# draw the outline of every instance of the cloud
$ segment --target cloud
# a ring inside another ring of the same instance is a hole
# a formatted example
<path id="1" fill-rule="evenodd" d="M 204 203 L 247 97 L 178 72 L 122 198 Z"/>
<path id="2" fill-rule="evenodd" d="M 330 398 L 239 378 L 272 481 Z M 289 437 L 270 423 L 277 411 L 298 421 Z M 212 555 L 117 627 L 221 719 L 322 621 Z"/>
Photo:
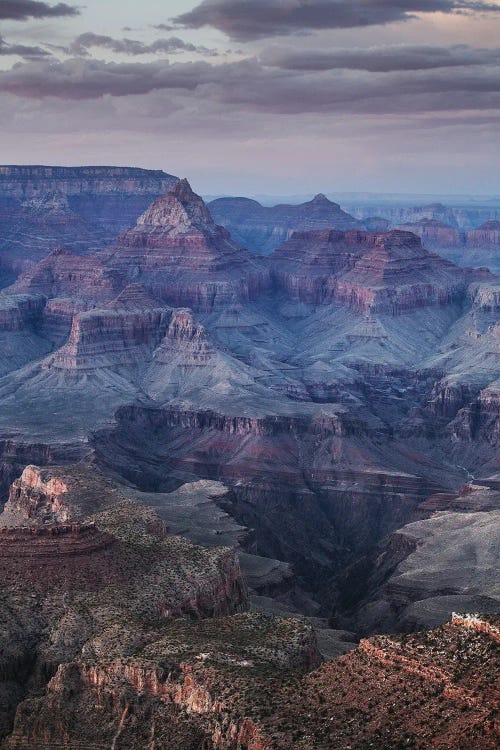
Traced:
<path id="1" fill-rule="evenodd" d="M 29 63 L 16 65 L 8 71 L 0 72 L 0 89 L 27 98 L 40 99 L 51 97 L 69 100 L 88 100 L 110 95 L 118 97 L 148 93 L 152 91 L 175 89 L 195 90 L 201 83 L 213 81 L 217 75 L 212 72 L 217 69 L 204 62 L 178 64 L 172 65 L 166 60 L 150 63 L 108 63 L 99 60 L 74 58 L 63 62 Z"/>
<path id="2" fill-rule="evenodd" d="M 286 71 L 264 66 L 255 58 L 215 65 L 203 61 L 170 64 L 167 60 L 144 63 L 108 63 L 99 60 L 80 58 L 63 62 L 41 61 L 34 63 L 20 63 L 8 71 L 0 72 L 0 90 L 28 99 L 93 100 L 108 96 L 120 98 L 158 92 L 177 97 L 176 106 L 190 107 L 194 117 L 205 107 L 212 107 L 217 113 L 234 111 L 273 115 L 331 114 L 341 116 L 348 114 L 412 114 L 449 111 L 492 110 L 500 108 L 500 77 L 498 67 L 440 68 L 433 70 L 401 70 L 383 73 L 354 70 L 307 72 Z M 167 99 L 167 108 L 173 99 Z"/>
<path id="3" fill-rule="evenodd" d="M 66 50 L 69 54 L 84 56 L 88 55 L 88 50 L 93 47 L 105 48 L 114 52 L 134 56 L 148 54 L 171 54 L 181 52 L 192 52 L 215 57 L 218 53 L 203 46 L 198 46 L 184 41 L 178 37 L 173 36 L 169 38 L 160 39 L 148 44 L 137 40 L 125 38 L 119 39 L 104 35 L 99 35 L 91 32 L 87 32 L 78 36 Z"/>
<path id="4" fill-rule="evenodd" d="M 500 65 L 500 48 L 486 49 L 476 49 L 466 45 L 456 45 L 448 47 L 425 45 L 395 45 L 366 48 L 361 48 L 321 50 L 272 47 L 263 51 L 260 56 L 260 61 L 265 65 L 292 71 L 323 71 L 343 69 L 377 72 L 424 70 L 449 67 L 461 67 L 481 65 Z"/>
<path id="5" fill-rule="evenodd" d="M 154 25 L 153 24 L 153 28 L 163 31 L 172 31 L 176 29 L 176 26 L 171 25 L 163 23 L 160 24 Z"/>
<path id="6" fill-rule="evenodd" d="M 39 19 L 80 15 L 79 10 L 74 6 L 67 5 L 66 3 L 58 3 L 55 5 L 49 5 L 48 3 L 37 0 L 3 0 L 0 3 L 0 20 L 26 20 L 30 18 Z"/>
<path id="7" fill-rule="evenodd" d="M 476 0 L 376 0 L 348 0 L 255 0 L 204 0 L 192 10 L 173 19 L 175 23 L 191 28 L 210 26 L 217 28 L 235 40 L 248 41 L 271 36 L 294 34 L 310 30 L 362 27 L 409 20 L 417 13 L 428 13 L 437 12 L 446 13 L 483 12 L 500 11 L 497 4 Z"/>
<path id="8" fill-rule="evenodd" d="M 27 60 L 50 57 L 51 53 L 41 47 L 35 46 L 28 46 L 20 44 L 10 44 L 0 37 L 0 56 L 12 55 L 19 56 Z"/>

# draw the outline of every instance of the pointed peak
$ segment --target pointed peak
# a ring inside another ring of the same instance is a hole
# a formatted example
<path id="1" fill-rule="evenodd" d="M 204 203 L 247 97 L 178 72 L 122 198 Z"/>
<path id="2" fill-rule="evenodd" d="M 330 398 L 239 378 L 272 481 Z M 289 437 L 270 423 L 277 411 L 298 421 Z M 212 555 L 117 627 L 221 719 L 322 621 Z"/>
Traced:
<path id="1" fill-rule="evenodd" d="M 312 200 L 313 203 L 330 203 L 331 201 L 327 198 L 325 194 L 321 193 L 317 193 Z"/>
<path id="2" fill-rule="evenodd" d="M 177 182 L 169 192 L 155 200 L 142 216 L 138 220 L 137 225 L 163 227 L 167 230 L 175 230 L 178 234 L 195 229 L 206 230 L 214 228 L 214 222 L 210 213 L 202 198 L 193 191 L 187 179 L 182 179 Z"/>
<path id="3" fill-rule="evenodd" d="M 179 201 L 184 202 L 189 202 L 195 200 L 202 200 L 198 195 L 194 193 L 189 182 L 187 178 L 182 178 L 177 181 L 174 186 L 170 191 L 170 194 L 175 196 Z"/>

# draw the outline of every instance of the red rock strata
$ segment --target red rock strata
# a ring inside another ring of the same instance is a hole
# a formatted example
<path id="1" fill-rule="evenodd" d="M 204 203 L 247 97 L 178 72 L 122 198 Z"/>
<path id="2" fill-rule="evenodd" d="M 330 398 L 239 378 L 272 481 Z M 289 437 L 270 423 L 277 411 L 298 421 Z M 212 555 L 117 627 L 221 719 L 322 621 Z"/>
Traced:
<path id="1" fill-rule="evenodd" d="M 201 198 L 193 193 L 187 180 L 180 180 L 171 192 L 157 199 L 138 220 L 136 226 L 128 230 L 119 238 L 108 259 L 107 266 L 120 274 L 142 281 L 157 297 L 176 307 L 188 306 L 196 310 L 208 311 L 215 307 L 241 300 L 255 299 L 269 282 L 267 272 L 250 253 L 237 245 L 226 230 L 216 225 Z"/>
<path id="2" fill-rule="evenodd" d="M 110 534 L 101 531 L 93 524 L 63 524 L 40 527 L 22 528 L 0 528 L 0 565 L 2 572 L 2 587 L 15 587 L 38 595 L 51 591 L 93 590 L 103 585 L 107 581 L 116 580 L 119 570 L 114 563 L 115 557 L 112 548 L 116 541 Z"/>
<path id="3" fill-rule="evenodd" d="M 367 310 L 397 313 L 410 311 L 421 307 L 447 304 L 464 292 L 465 278 L 462 272 L 450 262 L 430 253 L 422 247 L 420 238 L 408 232 L 394 231 L 383 233 L 319 231 L 306 233 L 298 232 L 271 256 L 273 275 L 279 287 L 289 296 L 296 300 L 315 304 L 337 302 L 362 312 Z"/>

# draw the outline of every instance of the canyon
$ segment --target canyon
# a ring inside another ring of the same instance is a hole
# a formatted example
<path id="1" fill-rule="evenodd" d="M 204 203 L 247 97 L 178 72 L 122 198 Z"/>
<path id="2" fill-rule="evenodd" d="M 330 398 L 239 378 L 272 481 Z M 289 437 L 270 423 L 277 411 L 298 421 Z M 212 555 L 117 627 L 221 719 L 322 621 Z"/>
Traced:
<path id="1" fill-rule="evenodd" d="M 0 585 L 2 631 L 8 636 L 0 665 L 0 744 L 7 750 L 115 747 L 213 748 L 253 750 L 289 748 L 325 748 L 363 747 L 383 742 L 385 747 L 474 747 L 493 750 L 498 739 L 494 675 L 498 673 L 499 617 L 457 615 L 435 630 L 408 636 L 388 636 L 365 639 L 343 656 L 322 664 L 313 627 L 300 618 L 270 616 L 248 611 L 248 594 L 232 549 L 199 547 L 171 533 L 152 508 L 124 497 L 119 486 L 93 469 L 70 465 L 45 469 L 30 465 L 13 485 L 0 524 L 2 579 Z"/>
<path id="2" fill-rule="evenodd" d="M 295 205 L 264 206 L 256 201 L 245 198 L 220 198 L 210 202 L 209 207 L 217 221 L 228 229 L 237 240 L 255 252 L 267 255 L 273 252 L 295 232 L 331 229 L 344 231 L 354 229 L 383 232 L 391 229 L 412 232 L 420 237 L 425 247 L 438 252 L 458 265 L 465 267 L 485 266 L 495 273 L 500 273 L 499 232 L 500 208 L 451 207 L 436 203 L 420 206 L 369 205 L 365 206 L 349 205 L 345 211 L 321 193 L 311 201 Z"/>
<path id="3" fill-rule="evenodd" d="M 58 184 L 69 200 L 94 191 L 92 210 L 114 213 L 103 233 L 85 248 L 58 242 L 35 255 L 0 293 L 0 490 L 4 508 L 0 518 L 2 625 L 9 645 L 0 674 L 0 741 L 5 749 L 41 748 L 152 747 L 248 749 L 371 747 L 389 736 L 387 747 L 495 747 L 497 728 L 491 715 L 492 689 L 485 675 L 498 641 L 499 588 L 496 573 L 500 503 L 500 278 L 485 267 L 461 267 L 434 251 L 436 242 L 453 246 L 460 227 L 443 228 L 440 209 L 432 218 L 405 215 L 399 229 L 376 219 L 359 223 L 321 195 L 303 207 L 280 206 L 281 219 L 254 206 L 251 221 L 220 226 L 221 201 L 206 205 L 184 178 L 88 169 L 91 173 L 41 172 L 35 181 L 2 172 L 6 192 L 23 201 Z M 496 228 L 488 226 L 476 241 L 494 245 Z M 468 669 L 458 670 L 456 653 L 469 654 Z"/>

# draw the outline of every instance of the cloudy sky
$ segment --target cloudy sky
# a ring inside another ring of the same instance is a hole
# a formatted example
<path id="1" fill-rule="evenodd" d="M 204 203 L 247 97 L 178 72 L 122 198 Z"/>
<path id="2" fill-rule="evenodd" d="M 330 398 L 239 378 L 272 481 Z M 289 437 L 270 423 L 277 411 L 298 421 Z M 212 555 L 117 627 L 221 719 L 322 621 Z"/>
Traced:
<path id="1" fill-rule="evenodd" d="M 189 178 L 201 193 L 282 194 L 346 191 L 500 194 L 500 0 L 183 0 L 85 0 L 81 3 L 31 0 L 0 0 L 0 163 L 117 164 L 159 168 Z"/>

